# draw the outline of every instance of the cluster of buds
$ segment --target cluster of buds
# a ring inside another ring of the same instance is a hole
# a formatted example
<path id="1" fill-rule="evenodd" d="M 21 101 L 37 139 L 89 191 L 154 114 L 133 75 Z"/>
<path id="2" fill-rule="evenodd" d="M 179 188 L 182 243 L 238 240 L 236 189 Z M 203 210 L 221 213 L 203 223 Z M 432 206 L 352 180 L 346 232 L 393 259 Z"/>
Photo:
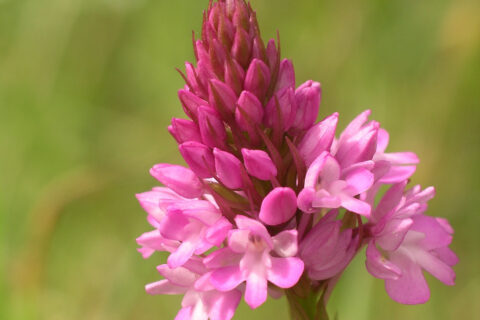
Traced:
<path id="1" fill-rule="evenodd" d="M 189 167 L 167 164 L 156 164 L 149 173 L 164 185 L 136 196 L 148 215 L 147 219 L 154 229 L 137 238 L 143 258 L 147 258 L 156 251 L 170 252 L 167 262 L 157 268 L 164 279 L 146 286 L 149 294 L 185 294 L 176 319 L 231 319 L 242 297 L 251 308 L 258 308 L 270 296 L 276 298 L 286 293 L 293 319 L 326 319 L 325 305 L 332 288 L 353 257 L 366 245 L 366 268 L 373 276 L 385 280 L 386 290 L 393 300 L 407 304 L 424 303 L 430 296 L 422 271 L 427 271 L 447 285 L 453 285 L 455 276 L 451 267 L 457 263 L 457 256 L 448 248 L 454 232 L 446 220 L 424 215 L 428 202 L 434 195 L 434 188 L 407 187 L 418 162 L 417 156 L 410 152 L 386 153 L 389 136 L 377 121 L 368 121 L 370 111 L 361 112 L 336 138 L 338 113 L 332 114 L 316 124 L 321 96 L 321 88 L 318 82 L 308 81 L 296 87 L 293 63 L 280 57 L 279 42 L 271 40 L 265 45 L 261 38 L 255 12 L 242 0 L 220 0 L 211 3 L 204 15 L 201 38 L 193 38 L 196 64 L 187 63 L 183 75 L 186 85 L 178 94 L 188 119 L 173 119 L 169 131 L 179 144 L 179 150 Z"/>

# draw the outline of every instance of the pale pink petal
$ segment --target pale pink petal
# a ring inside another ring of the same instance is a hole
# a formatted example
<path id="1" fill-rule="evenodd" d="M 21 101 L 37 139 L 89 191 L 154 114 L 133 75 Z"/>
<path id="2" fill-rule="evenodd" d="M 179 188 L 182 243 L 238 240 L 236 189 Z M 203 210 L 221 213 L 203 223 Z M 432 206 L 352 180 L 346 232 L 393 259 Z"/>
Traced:
<path id="1" fill-rule="evenodd" d="M 267 279 L 255 273 L 251 273 L 248 277 L 246 281 L 247 281 L 246 286 L 245 299 L 246 303 L 253 309 L 257 308 L 265 302 L 267 298 Z"/>
<path id="2" fill-rule="evenodd" d="M 371 172 L 367 170 L 362 168 L 357 169 L 353 170 L 346 176 L 345 180 L 350 188 L 353 188 L 355 191 L 354 195 L 362 193 L 368 190 L 373 184 L 374 180 L 374 176 Z"/>
<path id="3" fill-rule="evenodd" d="M 369 217 L 371 212 L 371 208 L 369 204 L 365 202 L 352 197 L 346 196 L 342 196 L 341 201 L 341 205 L 346 209 L 364 216 Z"/>
<path id="4" fill-rule="evenodd" d="M 191 318 L 192 308 L 190 305 L 189 307 L 185 307 L 180 309 L 176 316 L 174 320 L 194 320 Z"/>
<path id="5" fill-rule="evenodd" d="M 417 164 L 419 163 L 419 159 L 417 155 L 415 153 L 411 152 L 398 152 L 396 153 L 386 153 L 381 156 L 382 160 L 386 160 L 392 163 L 393 164 Z"/>
<path id="6" fill-rule="evenodd" d="M 172 268 L 176 268 L 182 265 L 188 260 L 192 257 L 196 248 L 195 244 L 192 243 L 187 241 L 188 242 L 183 242 L 177 249 L 175 252 L 171 253 L 167 260 L 168 266 Z"/>
<path id="7" fill-rule="evenodd" d="M 189 270 L 183 267 L 171 268 L 167 265 L 164 264 L 156 267 L 159 273 L 173 284 L 184 287 L 188 287 L 192 286 L 196 279 L 196 274 Z"/>
<path id="8" fill-rule="evenodd" d="M 386 149 L 388 145 L 389 141 L 389 136 L 388 132 L 384 129 L 383 128 L 379 128 L 377 140 L 377 153 L 383 153 Z"/>
<path id="9" fill-rule="evenodd" d="M 236 229 L 238 230 L 232 230 L 229 235 L 228 241 L 228 245 L 231 250 L 238 253 L 243 253 L 247 250 L 250 239 L 249 241 L 250 230 L 240 230 Z"/>
<path id="10" fill-rule="evenodd" d="M 217 290 L 226 292 L 234 289 L 241 283 L 246 280 L 244 276 L 243 276 L 238 265 L 236 266 L 232 266 L 220 268 L 213 271 L 210 279 L 211 283 Z"/>
<path id="11" fill-rule="evenodd" d="M 394 251 L 400 246 L 404 239 L 407 233 L 410 229 L 413 223 L 413 220 L 406 218 L 408 219 L 396 219 L 388 221 L 383 230 L 381 234 L 376 237 L 376 243 L 383 249 L 389 251 Z"/>
<path id="12" fill-rule="evenodd" d="M 273 245 L 271 237 L 266 228 L 263 224 L 258 221 L 249 218 L 245 216 L 239 215 L 235 216 L 235 221 L 239 229 L 248 230 L 252 232 L 254 234 L 259 236 L 266 242 L 269 247 L 273 248 Z"/>
<path id="13" fill-rule="evenodd" d="M 293 286 L 297 283 L 303 272 L 304 268 L 304 264 L 302 260 L 298 258 L 293 257 L 287 258 L 278 258 L 272 257 L 271 260 L 272 264 L 271 268 L 267 272 L 267 276 L 269 281 L 281 288 L 289 288 Z"/>
<path id="14" fill-rule="evenodd" d="M 394 166 L 392 167 L 391 167 L 388 173 L 382 177 L 379 181 L 382 183 L 387 184 L 391 184 L 401 182 L 411 177 L 415 171 L 416 170 L 416 166 Z"/>
<path id="15" fill-rule="evenodd" d="M 148 284 L 145 287 L 145 289 L 148 294 L 155 295 L 165 294 L 170 295 L 184 294 L 188 289 L 188 288 L 175 285 L 171 283 L 167 280 L 160 280 L 160 281 Z"/>
<path id="16" fill-rule="evenodd" d="M 366 255 L 367 256 L 366 263 L 366 267 L 369 273 L 373 276 L 377 278 L 384 279 L 390 279 L 394 280 L 399 278 L 402 273 L 400 269 L 394 264 L 382 257 L 380 253 L 373 242 L 370 242 L 367 248 Z"/>
<path id="17" fill-rule="evenodd" d="M 229 320 L 233 318 L 236 309 L 240 301 L 242 296 L 241 292 L 237 290 L 234 290 L 226 293 L 216 294 L 213 298 L 211 304 L 212 305 L 209 311 L 209 316 L 211 320 Z"/>
<path id="18" fill-rule="evenodd" d="M 281 257 L 291 257 L 297 254 L 298 249 L 297 240 L 298 233 L 297 230 L 286 230 L 281 232 L 272 238 L 274 247 L 274 251 Z"/>
<path id="19" fill-rule="evenodd" d="M 392 299 L 403 304 L 419 304 L 424 303 L 430 299 L 430 291 L 422 272 L 421 267 L 407 257 L 402 254 L 392 254 L 391 258 L 391 262 L 397 266 L 402 270 L 402 275 L 396 280 L 389 279 L 385 280 L 385 287 L 387 292 Z"/>
<path id="20" fill-rule="evenodd" d="M 455 285 L 455 273 L 452 268 L 439 259 L 426 251 L 420 250 L 415 252 L 415 256 L 417 263 L 424 269 L 442 282 L 447 285 Z"/>

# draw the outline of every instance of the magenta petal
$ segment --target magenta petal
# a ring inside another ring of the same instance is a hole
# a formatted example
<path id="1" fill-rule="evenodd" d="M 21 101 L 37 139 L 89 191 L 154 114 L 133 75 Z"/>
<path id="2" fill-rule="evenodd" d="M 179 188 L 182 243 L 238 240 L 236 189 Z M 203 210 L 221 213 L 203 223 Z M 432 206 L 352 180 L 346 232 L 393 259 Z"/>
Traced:
<path id="1" fill-rule="evenodd" d="M 205 237 L 208 242 L 216 246 L 220 246 L 221 244 L 225 239 L 229 231 L 231 230 L 232 226 L 228 220 L 222 216 L 214 225 L 207 229 L 206 235 Z"/>
<path id="2" fill-rule="evenodd" d="M 213 271 L 210 279 L 211 283 L 217 290 L 225 292 L 235 289 L 235 288 L 246 279 L 243 276 L 239 266 L 232 266 L 220 268 Z"/>
<path id="3" fill-rule="evenodd" d="M 182 143 L 188 141 L 196 141 L 201 142 L 201 138 L 200 133 L 198 127 L 194 121 L 183 119 L 173 118 L 171 126 L 169 126 L 169 131 L 175 139 L 176 139 L 178 143 Z"/>
<path id="4" fill-rule="evenodd" d="M 173 284 L 184 287 L 188 287 L 192 286 L 196 279 L 196 274 L 189 270 L 183 267 L 178 267 L 173 269 L 164 264 L 156 267 L 159 273 Z"/>
<path id="5" fill-rule="evenodd" d="M 250 150 L 245 148 L 241 150 L 244 159 L 244 163 L 248 173 L 253 176 L 261 180 L 269 180 L 277 176 L 277 169 L 270 157 L 265 151 L 259 150 Z"/>
<path id="6" fill-rule="evenodd" d="M 269 85 L 270 83 L 270 71 L 268 67 L 264 62 L 259 59 L 253 59 L 251 62 L 246 74 L 244 85 L 244 89 L 255 94 L 260 101 L 263 101 Z"/>
<path id="7" fill-rule="evenodd" d="M 391 262 L 398 266 L 402 270 L 402 274 L 398 279 L 394 280 L 389 279 L 385 280 L 385 287 L 387 292 L 392 299 L 403 304 L 419 304 L 427 302 L 430 297 L 430 291 L 422 272 L 421 268 L 416 263 L 405 256 L 400 254 L 393 254 L 391 257 Z"/>
<path id="8" fill-rule="evenodd" d="M 288 188 L 278 187 L 273 190 L 263 199 L 259 215 L 260 220 L 269 225 L 278 225 L 286 222 L 294 216 L 297 209 L 297 201 L 295 193 L 292 189 Z"/>
<path id="9" fill-rule="evenodd" d="M 241 173 L 242 167 L 240 160 L 230 153 L 219 149 L 215 148 L 213 152 L 215 160 L 215 167 L 217 176 L 222 183 L 227 187 L 231 189 L 238 189 L 242 187 L 242 177 Z"/>
<path id="10" fill-rule="evenodd" d="M 299 209 L 306 213 L 312 213 L 316 211 L 316 210 L 313 206 L 313 201 L 315 197 L 315 189 L 313 188 L 304 188 L 299 194 L 297 200 L 297 204 Z"/>
<path id="11" fill-rule="evenodd" d="M 150 174 L 162 183 L 180 195 L 189 198 L 195 198 L 199 197 L 202 193 L 203 188 L 201 182 L 193 171 L 187 168 L 180 166 L 176 165 L 162 164 L 157 164 L 150 170 Z"/>
<path id="12" fill-rule="evenodd" d="M 247 281 L 246 287 L 245 298 L 246 303 L 253 309 L 257 308 L 265 302 L 267 298 L 267 279 L 255 273 L 251 273 L 248 277 L 246 281 Z"/>
<path id="13" fill-rule="evenodd" d="M 393 251 L 397 249 L 401 244 L 404 240 L 407 233 L 410 229 L 413 223 L 411 219 L 407 218 L 405 219 L 399 219 L 389 220 L 386 224 L 380 235 L 376 239 L 377 244 L 383 249 L 389 251 Z"/>
<path id="14" fill-rule="evenodd" d="M 399 278 L 402 273 L 400 269 L 394 264 L 387 260 L 382 257 L 380 253 L 376 247 L 374 242 L 370 242 L 367 248 L 366 255 L 367 256 L 366 263 L 366 267 L 369 273 L 373 276 L 377 278 L 384 279 L 390 279 L 395 280 Z"/>
<path id="15" fill-rule="evenodd" d="M 298 258 L 293 257 L 287 258 L 278 258 L 272 257 L 271 260 L 272 264 L 271 268 L 267 271 L 268 280 L 274 284 L 281 288 L 289 288 L 293 286 L 297 283 L 301 276 L 303 272 L 304 268 L 304 264 L 302 260 Z"/>

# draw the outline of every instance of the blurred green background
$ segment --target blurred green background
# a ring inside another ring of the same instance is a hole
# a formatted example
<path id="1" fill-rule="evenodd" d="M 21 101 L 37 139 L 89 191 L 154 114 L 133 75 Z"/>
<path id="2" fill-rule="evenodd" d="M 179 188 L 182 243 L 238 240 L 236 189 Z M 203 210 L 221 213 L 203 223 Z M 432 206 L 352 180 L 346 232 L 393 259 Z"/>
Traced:
<path id="1" fill-rule="evenodd" d="M 200 28 L 202 11 L 208 0 L 0 0 L 0 236 L 0 319 L 172 319 L 179 307 L 180 297 L 148 296 L 142 286 L 160 278 L 155 269 L 165 258 L 158 254 L 145 262 L 136 251 L 135 237 L 150 229 L 133 195 L 157 184 L 147 171 L 153 164 L 161 162 L 181 163 L 174 141 L 167 133 L 166 127 L 172 116 L 183 116 L 175 91 L 184 84 L 173 67 L 182 67 L 185 60 L 192 61 L 191 30 Z M 396 1 L 251 0 L 257 11 L 264 38 L 273 37 L 277 28 L 281 34 L 283 56 L 294 60 L 298 84 L 310 78 L 323 82 L 321 117 L 339 110 L 342 127 L 363 109 L 371 108 L 374 116 L 391 134 L 390 150 L 411 150 L 417 152 L 422 161 L 412 182 L 437 186 L 437 196 L 431 203 L 429 213 L 449 218 L 456 231 L 453 247 L 461 259 L 457 268 L 457 286 L 448 288 L 428 275 L 433 297 L 426 305 L 402 306 L 390 300 L 383 288 L 383 281 L 372 278 L 363 267 L 364 256 L 359 256 L 347 270 L 333 296 L 330 311 L 342 320 L 385 319 L 480 319 L 480 215 L 477 204 L 480 187 L 480 2 L 474 0 Z M 288 319 L 284 299 L 270 302 L 252 312 L 242 302 L 235 319 Z"/>

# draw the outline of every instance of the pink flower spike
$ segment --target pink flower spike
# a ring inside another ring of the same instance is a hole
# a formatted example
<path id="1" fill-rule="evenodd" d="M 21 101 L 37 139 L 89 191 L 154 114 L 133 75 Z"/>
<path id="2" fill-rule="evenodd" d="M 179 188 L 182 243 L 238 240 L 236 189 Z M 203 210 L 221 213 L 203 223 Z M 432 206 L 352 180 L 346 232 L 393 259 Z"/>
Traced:
<path id="1" fill-rule="evenodd" d="M 270 157 L 265 151 L 259 150 L 250 150 L 245 148 L 241 150 L 243 156 L 246 169 L 249 174 L 261 180 L 268 181 L 277 176 L 277 169 Z"/>
<path id="2" fill-rule="evenodd" d="M 220 181 L 226 186 L 231 189 L 237 189 L 241 188 L 243 184 L 242 179 L 241 170 L 245 170 L 242 167 L 242 163 L 235 156 L 228 152 L 220 150 L 215 148 L 213 152 L 215 160 L 215 165 L 216 173 Z"/>
<path id="3" fill-rule="evenodd" d="M 200 106 L 198 109 L 198 121 L 200 129 L 201 136 L 204 143 L 208 146 L 212 148 L 217 147 L 224 147 L 227 136 L 224 124 L 218 112 L 211 108 L 207 106 Z"/>
<path id="4" fill-rule="evenodd" d="M 296 89 L 295 93 L 295 97 L 297 105 L 297 110 L 295 120 L 293 124 L 293 128 L 300 130 L 306 130 L 310 128 L 314 124 L 316 120 L 318 115 L 321 96 L 321 90 L 320 83 L 309 80 Z"/>
<path id="5" fill-rule="evenodd" d="M 338 113 L 335 113 L 330 116 L 326 118 L 322 121 L 318 123 L 308 130 L 304 137 L 299 144 L 298 147 L 300 153 L 304 159 L 307 166 L 308 166 L 324 151 L 328 151 L 331 146 L 335 136 L 335 132 L 338 120 Z"/>
<path id="6" fill-rule="evenodd" d="M 202 194 L 203 188 L 201 181 L 193 171 L 187 168 L 178 165 L 162 164 L 157 164 L 150 170 L 150 174 L 166 186 L 170 188 L 180 195 L 187 198 L 197 198 Z"/>
<path id="7" fill-rule="evenodd" d="M 265 99 L 265 95 L 269 86 L 270 82 L 270 72 L 268 66 L 264 62 L 259 59 L 253 59 L 248 69 L 246 74 L 244 86 L 245 90 L 249 91 L 256 95 L 261 102 Z"/>
<path id="8" fill-rule="evenodd" d="M 297 201 L 295 192 L 290 188 L 286 188 L 278 187 L 271 191 L 264 199 L 262 203 L 259 215 L 260 220 L 268 225 L 278 225 L 286 222 L 294 216 L 297 209 Z"/>
<path id="9" fill-rule="evenodd" d="M 180 152 L 187 163 L 190 167 L 193 172 L 201 178 L 208 178 L 212 176 L 212 172 L 214 172 L 214 162 L 213 155 L 211 149 L 203 144 L 196 142 L 191 141 L 181 144 L 179 147 Z"/>

